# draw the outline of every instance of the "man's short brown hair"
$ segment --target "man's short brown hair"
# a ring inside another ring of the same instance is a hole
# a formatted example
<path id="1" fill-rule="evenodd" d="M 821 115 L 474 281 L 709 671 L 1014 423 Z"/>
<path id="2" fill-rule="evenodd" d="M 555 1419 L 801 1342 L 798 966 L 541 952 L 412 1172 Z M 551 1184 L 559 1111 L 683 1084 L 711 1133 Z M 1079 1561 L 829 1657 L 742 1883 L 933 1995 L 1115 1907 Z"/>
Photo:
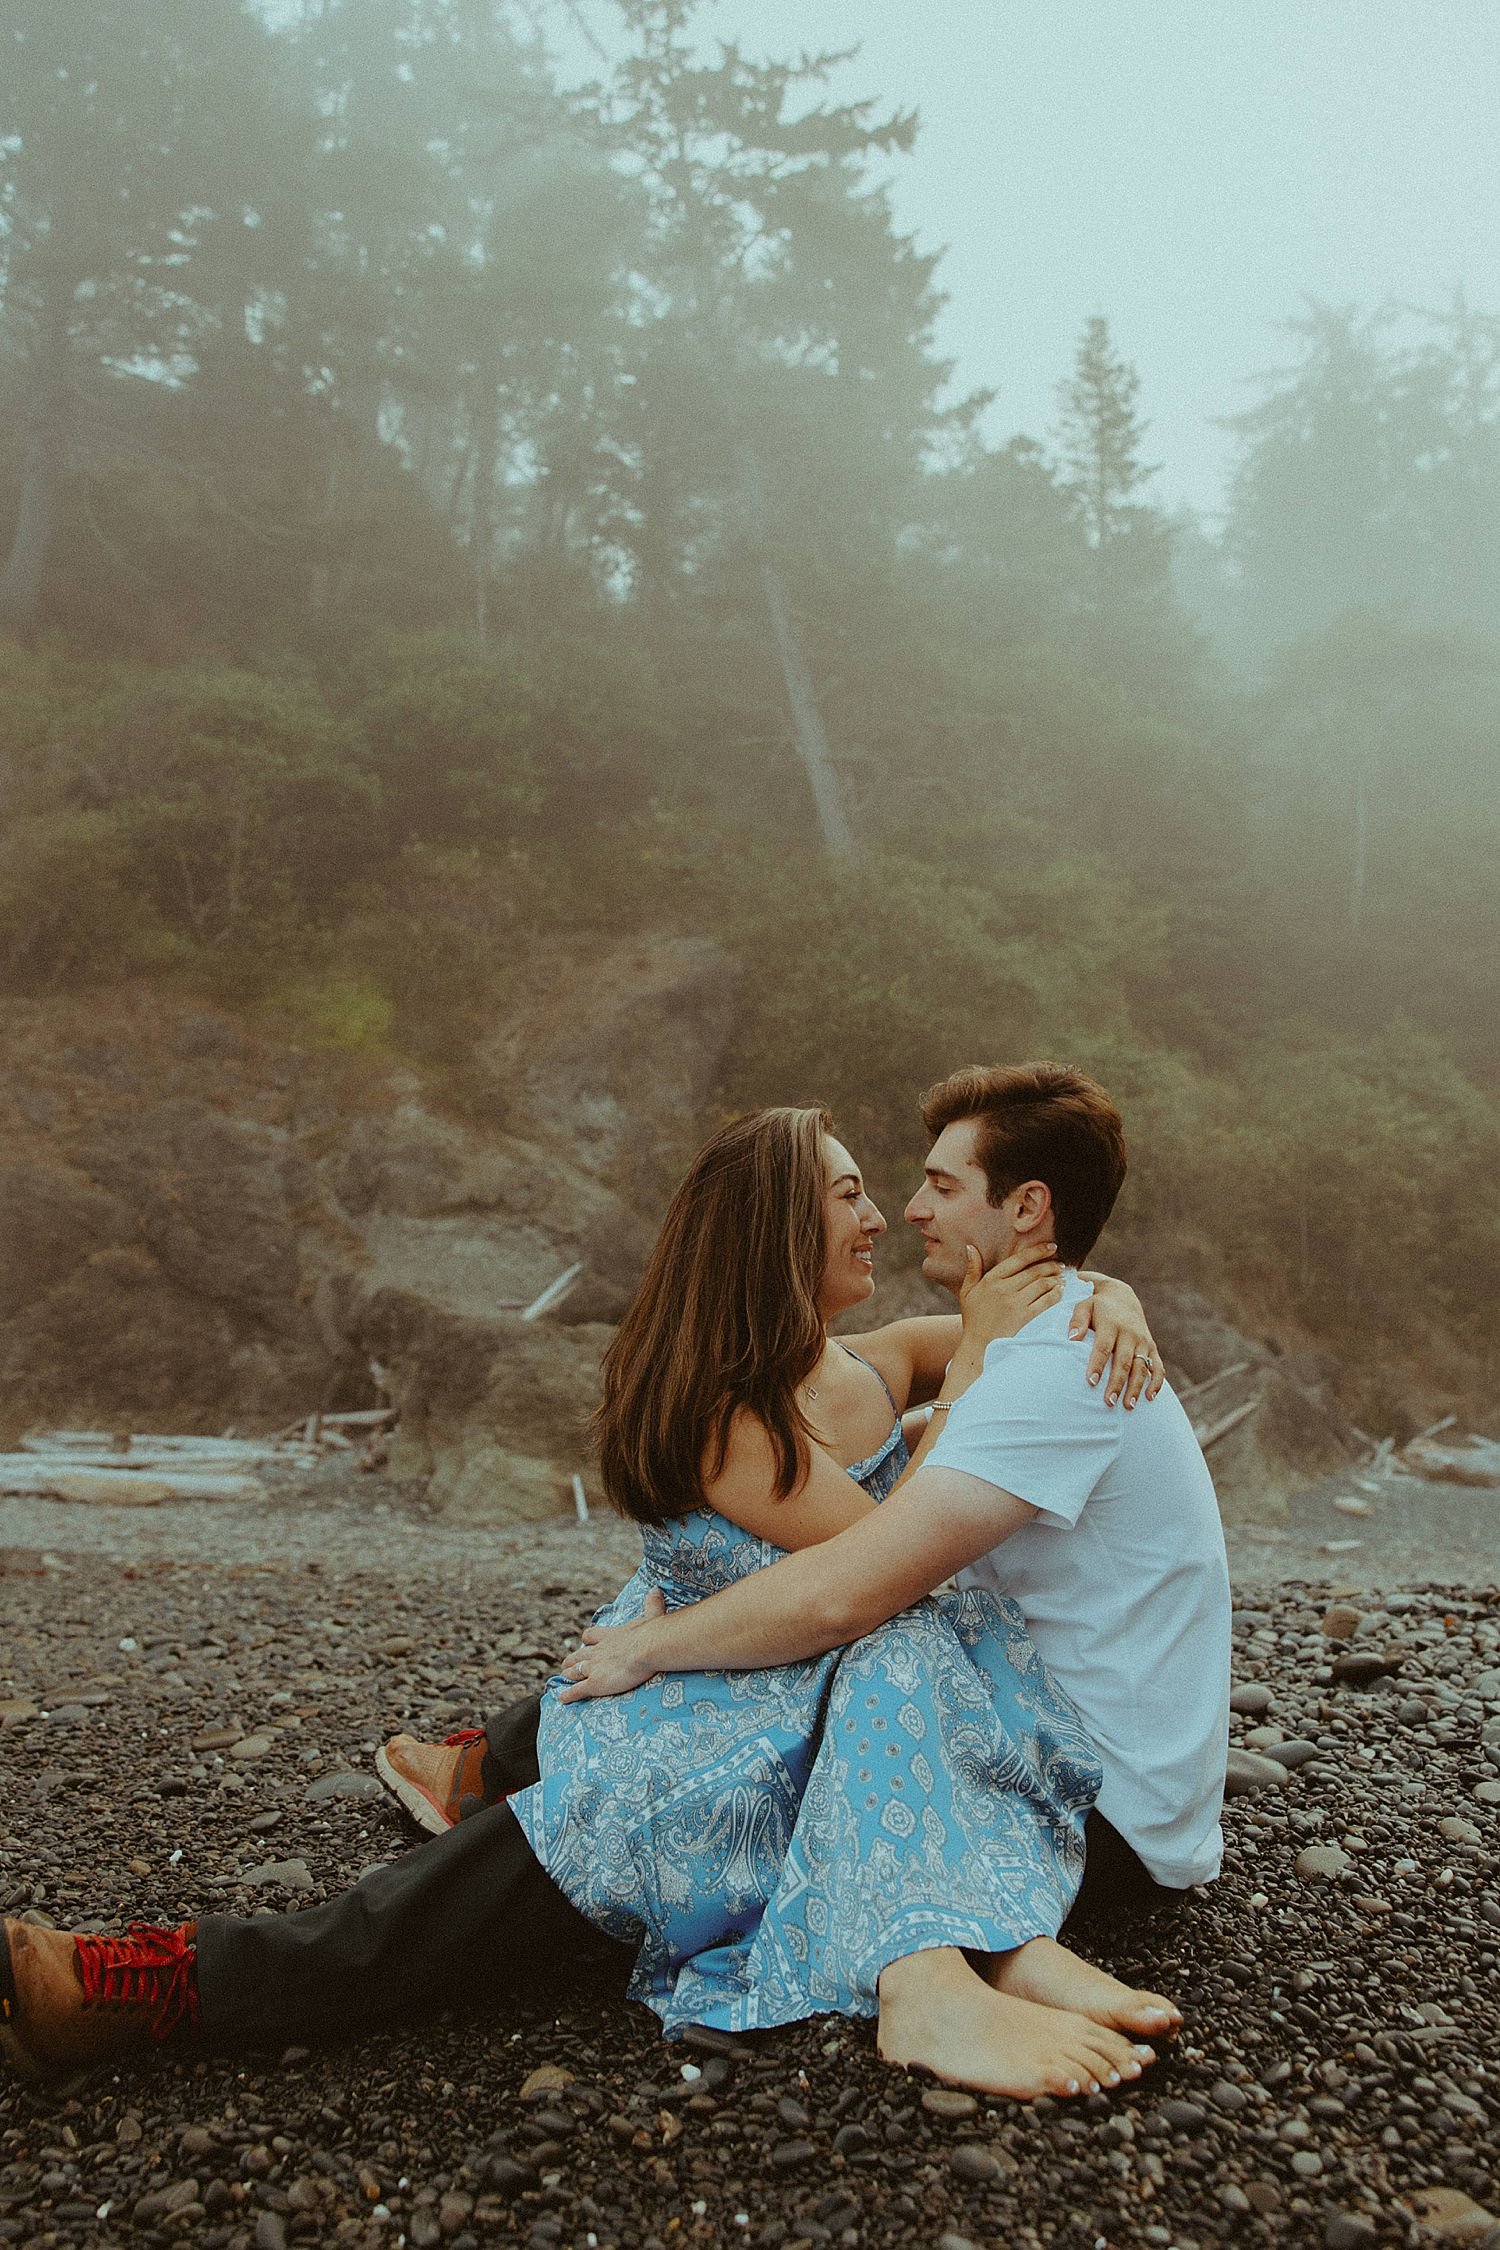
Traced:
<path id="1" fill-rule="evenodd" d="M 1082 1072 L 1050 1061 L 1016 1066 L 972 1066 L 961 1069 L 928 1090 L 921 1100 L 922 1121 L 933 1139 L 952 1123 L 973 1120 L 977 1127 L 976 1158 L 986 1176 L 989 1202 L 997 1207 L 1014 1188 L 1035 1178 L 1051 1190 L 1058 1254 L 1066 1264 L 1080 1265 L 1092 1250 L 1110 1214 L 1126 1174 L 1127 1162 L 1121 1117 L 1104 1089 Z"/>

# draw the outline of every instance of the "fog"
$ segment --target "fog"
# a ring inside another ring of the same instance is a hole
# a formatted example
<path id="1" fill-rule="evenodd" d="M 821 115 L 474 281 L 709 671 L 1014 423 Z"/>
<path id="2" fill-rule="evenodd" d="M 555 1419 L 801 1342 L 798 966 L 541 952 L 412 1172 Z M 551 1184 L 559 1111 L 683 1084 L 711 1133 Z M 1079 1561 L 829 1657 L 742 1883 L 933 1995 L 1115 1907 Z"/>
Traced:
<path id="1" fill-rule="evenodd" d="M 1099 1070 L 1122 1097 L 1138 1151 L 1118 1247 L 1316 1348 L 1368 1330 L 1372 1396 L 1345 1399 L 1363 1428 L 1397 1427 L 1488 1394 L 1500 1341 L 1500 641 L 1500 231 L 1490 150 L 1500 32 L 1490 7 L 1051 5 L 534 0 L 126 0 L 109 12 L 0 0 L 8 110 L 0 154 L 0 946 L 20 1037 L 71 1055 L 81 1020 L 217 1009 L 238 1039 L 285 1039 L 304 1061 L 266 1063 L 266 1103 L 314 1067 L 334 1108 L 407 1081 L 477 1132 L 506 1114 L 492 1057 L 521 1051 L 526 1008 L 622 946 L 708 948 L 736 998 L 684 1134 L 736 1105 L 826 1097 L 881 1180 L 908 1163 L 912 1091 L 972 1054 L 1057 1052 Z M 28 1110 L 13 1149 L 73 1159 Z M 652 1209 L 665 1154 L 622 1190 Z M 803 50 L 859 45 L 821 76 Z"/>
<path id="2" fill-rule="evenodd" d="M 1251 375 L 1284 360 L 1279 324 L 1307 298 L 1366 307 L 1441 303 L 1462 283 L 1476 304 L 1500 305 L 1500 183 L 1493 122 L 1500 111 L 1500 15 L 1484 0 L 1416 11 L 1403 0 L 1259 0 L 1228 10 L 1196 0 L 1070 0 L 939 0 L 915 19 L 907 0 L 723 0 L 700 15 L 702 47 L 733 40 L 752 55 L 859 49 L 830 82 L 836 95 L 914 107 L 922 123 L 914 150 L 889 170 L 895 214 L 925 248 L 942 248 L 946 304 L 936 331 L 962 389 L 995 388 L 990 434 L 1045 434 L 1055 418 L 1055 386 L 1087 315 L 1104 311 L 1142 376 L 1163 501 L 1217 514 L 1234 444 L 1217 422 L 1246 405 Z M 575 28 L 580 17 L 602 42 L 615 36 L 608 9 L 593 3 L 547 19 L 564 70 L 585 76 L 598 62 Z"/>

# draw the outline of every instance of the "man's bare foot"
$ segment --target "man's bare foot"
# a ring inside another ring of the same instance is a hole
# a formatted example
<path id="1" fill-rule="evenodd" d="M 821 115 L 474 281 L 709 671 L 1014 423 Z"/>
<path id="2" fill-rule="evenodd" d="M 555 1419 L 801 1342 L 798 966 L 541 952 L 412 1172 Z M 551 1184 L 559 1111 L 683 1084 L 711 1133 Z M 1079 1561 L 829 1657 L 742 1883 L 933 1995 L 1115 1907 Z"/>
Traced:
<path id="1" fill-rule="evenodd" d="M 954 1949 L 938 1947 L 890 1964 L 879 1979 L 879 2053 L 894 2066 L 922 2066 L 948 2082 L 1019 2099 L 1087 2094 L 1138 2078 L 1154 2052 L 1083 2016 L 993 1990 Z"/>
<path id="2" fill-rule="evenodd" d="M 1036 1937 L 1007 1954 L 990 1957 L 983 1978 L 997 1992 L 1046 2007 L 1074 2012 L 1110 2029 L 1149 2038 L 1172 2038 L 1182 2026 L 1181 2012 L 1162 1995 L 1130 1987 L 1048 1937 Z"/>

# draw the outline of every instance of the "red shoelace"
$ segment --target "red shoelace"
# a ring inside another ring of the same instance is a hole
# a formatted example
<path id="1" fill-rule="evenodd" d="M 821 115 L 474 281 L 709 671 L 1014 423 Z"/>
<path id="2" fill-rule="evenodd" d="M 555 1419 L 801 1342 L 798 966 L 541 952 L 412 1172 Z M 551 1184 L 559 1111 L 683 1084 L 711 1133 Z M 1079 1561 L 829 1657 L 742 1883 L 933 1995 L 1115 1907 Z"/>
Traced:
<path id="1" fill-rule="evenodd" d="M 464 1746 L 484 1738 L 483 1728 L 470 1728 L 451 1733 L 443 1738 L 444 1746 Z"/>
<path id="2" fill-rule="evenodd" d="M 189 1923 L 173 1929 L 136 1923 L 125 1937 L 79 1935 L 75 1942 L 75 1957 L 85 2005 L 128 2005 L 151 2009 L 150 2037 L 165 2042 L 184 2022 L 192 2031 L 199 2027 L 199 1999 L 196 1977 L 196 1923 Z"/>

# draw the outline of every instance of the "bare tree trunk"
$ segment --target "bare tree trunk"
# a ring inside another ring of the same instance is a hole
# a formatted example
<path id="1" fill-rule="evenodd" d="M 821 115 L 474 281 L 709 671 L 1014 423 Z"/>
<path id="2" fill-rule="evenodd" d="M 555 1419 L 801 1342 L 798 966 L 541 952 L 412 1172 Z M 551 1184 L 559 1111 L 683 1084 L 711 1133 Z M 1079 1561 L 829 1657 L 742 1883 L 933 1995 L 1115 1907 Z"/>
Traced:
<path id="1" fill-rule="evenodd" d="M 1368 868 L 1369 822 L 1369 777 L 1367 767 L 1361 762 L 1355 775 L 1355 827 L 1350 892 L 1350 928 L 1357 932 L 1361 926 Z"/>
<path id="2" fill-rule="evenodd" d="M 765 526 L 763 487 L 759 464 L 747 446 L 740 450 L 748 509 L 759 554 L 760 575 L 784 687 L 796 737 L 798 753 L 806 773 L 827 852 L 834 857 L 849 856 L 855 848 L 841 785 L 832 759 L 803 645 L 790 611 L 781 574 L 769 550 Z"/>
<path id="3" fill-rule="evenodd" d="M 484 644 L 489 636 L 495 513 L 495 480 L 498 466 L 500 410 L 497 375 L 486 359 L 481 359 L 476 382 L 476 404 L 474 420 L 474 490 L 471 509 L 471 552 L 474 582 L 474 624 L 477 638 Z"/>
<path id="4" fill-rule="evenodd" d="M 60 309 L 49 312 L 38 360 L 38 386 L 19 513 L 8 557 L 0 577 L 0 630 L 24 639 L 34 631 L 39 619 L 45 564 L 56 527 L 67 456 L 69 413 L 66 360 L 67 344 L 66 313 Z"/>

